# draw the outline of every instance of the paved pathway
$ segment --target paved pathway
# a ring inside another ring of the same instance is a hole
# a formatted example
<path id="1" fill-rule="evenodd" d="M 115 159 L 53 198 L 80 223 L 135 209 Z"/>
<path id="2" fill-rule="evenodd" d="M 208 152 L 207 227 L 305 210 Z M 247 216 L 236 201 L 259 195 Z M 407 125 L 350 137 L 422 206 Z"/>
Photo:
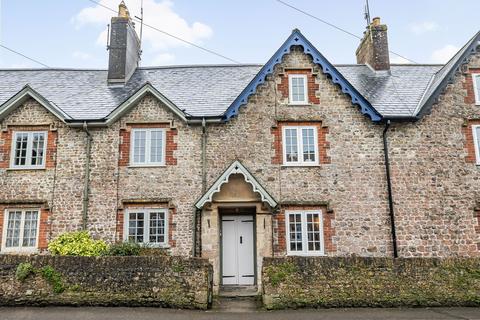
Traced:
<path id="1" fill-rule="evenodd" d="M 98 320 L 111 320 L 115 319 L 124 320 L 157 320 L 161 319 L 176 320 L 239 320 L 249 319 L 272 320 L 285 320 L 289 319 L 300 320 L 309 320 L 324 319 L 341 320 L 346 319 L 350 320 L 367 319 L 371 320 L 384 319 L 394 320 L 413 319 L 418 320 L 423 319 L 434 320 L 453 319 L 475 319 L 480 320 L 480 308 L 439 308 L 391 309 L 325 309 L 311 310 L 261 311 L 244 310 L 244 312 L 228 312 L 223 310 L 215 311 L 194 311 L 153 308 L 125 308 L 121 307 L 115 308 L 89 307 L 48 307 L 44 308 L 24 307 L 8 308 L 0 308 L 0 320 L 7 320 Z"/>

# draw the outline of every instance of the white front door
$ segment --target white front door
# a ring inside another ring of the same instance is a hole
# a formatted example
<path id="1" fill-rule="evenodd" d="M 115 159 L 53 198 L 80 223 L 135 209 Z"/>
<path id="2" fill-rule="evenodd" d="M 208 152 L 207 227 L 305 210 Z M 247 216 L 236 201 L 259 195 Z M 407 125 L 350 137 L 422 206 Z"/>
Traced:
<path id="1" fill-rule="evenodd" d="M 222 285 L 253 285 L 255 281 L 254 262 L 254 225 L 253 216 L 238 215 L 240 216 L 222 215 Z"/>

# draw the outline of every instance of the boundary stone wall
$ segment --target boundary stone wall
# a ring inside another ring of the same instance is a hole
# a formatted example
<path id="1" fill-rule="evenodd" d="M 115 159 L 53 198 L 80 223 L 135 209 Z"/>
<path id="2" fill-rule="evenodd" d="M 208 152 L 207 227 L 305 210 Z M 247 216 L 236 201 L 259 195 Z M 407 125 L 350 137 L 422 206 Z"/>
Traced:
<path id="1" fill-rule="evenodd" d="M 265 258 L 263 264 L 263 302 L 266 309 L 275 309 L 309 307 L 387 307 L 410 306 L 480 306 L 480 258 L 405 258 L 393 259 L 389 258 L 329 257 L 279 257 L 277 258 Z"/>
<path id="2" fill-rule="evenodd" d="M 71 305 L 78 306 L 85 305 L 108 306 L 161 306 L 161 307 L 206 309 L 210 306 L 212 297 L 212 267 L 205 259 L 186 259 L 178 257 L 153 256 L 145 257 L 83 257 L 61 256 L 37 256 L 0 255 L 0 305 L 34 305 L 38 306 L 51 305 Z M 23 281 L 16 275 L 18 266 L 23 263 L 30 263 L 33 269 Z M 54 271 L 47 274 L 41 271 L 47 268 Z"/>

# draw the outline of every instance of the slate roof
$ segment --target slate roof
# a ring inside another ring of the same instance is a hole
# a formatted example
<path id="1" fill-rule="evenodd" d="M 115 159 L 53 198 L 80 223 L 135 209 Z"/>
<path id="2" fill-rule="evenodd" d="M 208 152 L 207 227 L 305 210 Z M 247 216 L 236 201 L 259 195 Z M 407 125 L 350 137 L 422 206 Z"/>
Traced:
<path id="1" fill-rule="evenodd" d="M 177 107 L 185 113 L 186 118 L 205 117 L 222 117 L 245 89 L 250 87 L 263 65 L 244 64 L 242 65 L 204 65 L 138 68 L 126 86 L 107 85 L 107 70 L 67 69 L 12 69 L 0 70 L 0 112 L 7 101 L 20 91 L 27 85 L 39 94 L 52 105 L 60 110 L 74 120 L 103 120 L 130 97 L 145 85 L 150 84 Z M 445 65 L 392 65 L 390 72 L 375 72 L 367 65 L 337 65 L 328 67 L 339 71 L 339 78 L 343 77 L 384 119 L 393 118 L 403 118 L 414 119 L 425 113 L 431 106 L 458 69 L 476 49 L 480 42 L 480 31 Z M 299 36 L 304 37 L 298 30 L 294 30 Z"/>
<path id="2" fill-rule="evenodd" d="M 345 77 L 372 105 L 383 117 L 405 117 L 414 116 L 416 109 L 432 79 L 434 75 L 442 66 L 440 65 L 417 65 L 391 65 L 390 73 L 386 72 L 375 72 L 369 67 L 365 65 L 359 65 L 337 66 L 337 68 Z"/>
<path id="3" fill-rule="evenodd" d="M 33 89 L 74 119 L 102 119 L 107 116 L 117 107 L 145 84 L 150 83 L 165 96 L 188 115 L 195 116 L 220 116 L 256 74 L 261 67 L 260 65 L 218 65 L 216 66 L 188 66 L 166 67 L 138 68 L 125 87 L 107 85 L 107 70 L 49 69 L 23 70 L 0 70 L 0 105 L 4 103 L 23 88 L 27 84 Z"/>

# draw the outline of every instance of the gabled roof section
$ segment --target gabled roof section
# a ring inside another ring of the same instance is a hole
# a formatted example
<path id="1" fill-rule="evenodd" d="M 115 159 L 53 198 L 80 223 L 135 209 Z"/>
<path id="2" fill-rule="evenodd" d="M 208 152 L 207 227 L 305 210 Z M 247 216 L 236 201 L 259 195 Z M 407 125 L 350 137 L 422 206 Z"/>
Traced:
<path id="1" fill-rule="evenodd" d="M 183 120 L 186 121 L 185 113 L 181 110 L 178 107 L 162 94 L 154 87 L 149 83 L 147 83 L 143 86 L 122 103 L 107 116 L 106 121 L 107 125 L 112 123 L 131 110 L 144 96 L 148 94 L 152 94 L 156 98 L 164 104 L 175 114 Z"/>
<path id="2" fill-rule="evenodd" d="M 62 121 L 65 122 L 66 119 L 70 119 L 70 116 L 57 106 L 49 101 L 36 91 L 27 84 L 19 91 L 2 104 L 0 106 L 0 120 L 2 120 L 9 114 L 24 103 L 28 99 L 32 98 L 35 100 Z"/>
<path id="3" fill-rule="evenodd" d="M 295 29 L 289 37 L 262 68 L 255 77 L 239 95 L 225 112 L 223 118 L 224 121 L 228 121 L 237 115 L 241 106 L 247 104 L 249 96 L 255 93 L 259 85 L 265 82 L 266 76 L 273 73 L 275 66 L 281 62 L 284 55 L 290 53 L 291 46 L 299 45 L 303 47 L 305 54 L 309 54 L 313 58 L 313 62 L 321 66 L 322 72 L 330 77 L 332 82 L 339 85 L 344 93 L 348 94 L 351 97 L 352 103 L 359 106 L 361 113 L 369 117 L 372 121 L 377 122 L 383 118 L 373 107 L 352 85 L 305 37 L 298 29 Z"/>
<path id="4" fill-rule="evenodd" d="M 457 54 L 448 61 L 433 77 L 430 86 L 428 87 L 422 100 L 419 104 L 415 116 L 417 119 L 429 113 L 433 104 L 437 101 L 438 97 L 443 91 L 448 84 L 453 82 L 455 76 L 463 64 L 468 63 L 470 56 L 478 51 L 476 50 L 480 45 L 480 30 L 459 50 Z"/>
<path id="5" fill-rule="evenodd" d="M 196 202 L 195 207 L 199 209 L 203 207 L 206 202 L 211 202 L 214 194 L 220 191 L 221 186 L 229 181 L 229 177 L 233 174 L 242 174 L 244 177 L 246 182 L 252 185 L 253 191 L 258 193 L 260 195 L 263 202 L 267 202 L 271 207 L 276 207 L 277 203 L 260 184 L 242 164 L 238 160 L 233 162 L 215 182 L 200 199 Z"/>

